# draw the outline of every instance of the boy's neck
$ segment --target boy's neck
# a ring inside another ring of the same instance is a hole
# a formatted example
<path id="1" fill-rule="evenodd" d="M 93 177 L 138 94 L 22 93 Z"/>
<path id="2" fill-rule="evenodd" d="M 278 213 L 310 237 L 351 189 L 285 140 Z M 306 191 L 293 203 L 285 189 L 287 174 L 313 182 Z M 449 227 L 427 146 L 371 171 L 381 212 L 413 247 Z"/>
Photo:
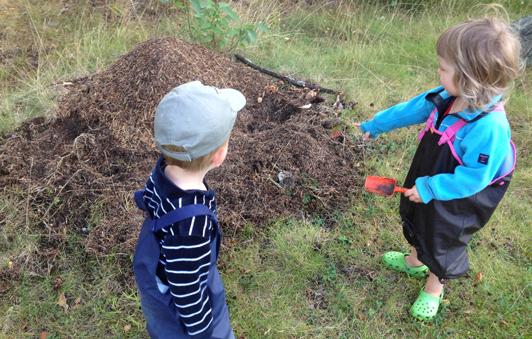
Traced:
<path id="1" fill-rule="evenodd" d="M 174 165 L 167 165 L 164 170 L 165 175 L 178 187 L 183 190 L 207 190 L 207 189 L 203 181 L 205 176 L 209 169 L 207 169 L 200 171 L 189 171 Z"/>

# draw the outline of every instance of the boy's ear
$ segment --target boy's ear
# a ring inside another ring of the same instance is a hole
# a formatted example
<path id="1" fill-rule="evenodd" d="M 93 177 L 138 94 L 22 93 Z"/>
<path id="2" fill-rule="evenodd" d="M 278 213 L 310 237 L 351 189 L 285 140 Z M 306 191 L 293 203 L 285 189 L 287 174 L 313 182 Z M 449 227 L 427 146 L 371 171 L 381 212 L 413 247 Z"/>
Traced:
<path id="1" fill-rule="evenodd" d="M 228 147 L 227 143 L 226 143 L 215 151 L 212 157 L 212 168 L 215 168 L 220 166 L 226 158 Z"/>

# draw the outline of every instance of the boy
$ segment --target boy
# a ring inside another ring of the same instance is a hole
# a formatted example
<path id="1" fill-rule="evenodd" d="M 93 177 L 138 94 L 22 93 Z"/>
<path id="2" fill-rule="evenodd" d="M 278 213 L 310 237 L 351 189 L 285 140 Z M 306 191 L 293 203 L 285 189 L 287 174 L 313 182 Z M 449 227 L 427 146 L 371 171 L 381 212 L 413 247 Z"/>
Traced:
<path id="1" fill-rule="evenodd" d="M 147 324 L 147 330 L 152 338 L 235 338 L 230 323 L 223 284 L 216 267 L 221 238 L 218 224 L 214 192 L 209 189 L 204 179 L 207 172 L 221 165 L 227 155 L 228 141 L 238 112 L 247 103 L 242 93 L 233 89 L 219 89 L 194 81 L 176 87 L 165 96 L 157 107 L 154 125 L 155 144 L 162 154 L 146 184 L 145 189 L 135 193 L 135 202 L 147 215 L 139 236 L 134 258 L 134 270 L 142 308 Z"/>

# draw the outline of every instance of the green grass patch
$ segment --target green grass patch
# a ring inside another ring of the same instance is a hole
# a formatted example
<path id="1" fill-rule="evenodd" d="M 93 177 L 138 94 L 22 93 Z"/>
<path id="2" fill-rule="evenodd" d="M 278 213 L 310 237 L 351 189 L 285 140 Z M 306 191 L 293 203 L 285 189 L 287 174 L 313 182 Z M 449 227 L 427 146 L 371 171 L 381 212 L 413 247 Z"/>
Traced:
<path id="1" fill-rule="evenodd" d="M 10 11 L 0 12 L 0 20 L 7 29 L 2 43 L 6 56 L 0 71 L 0 133 L 10 130 L 26 119 L 37 116 L 52 116 L 56 107 L 56 100 L 63 92 L 63 83 L 73 79 L 99 71 L 103 69 L 135 45 L 152 37 L 177 33 L 181 22 L 174 17 L 164 17 L 159 20 L 144 20 L 132 14 L 127 14 L 127 4 L 117 3 L 99 7 L 84 2 L 67 5 L 60 1 L 48 1 L 42 5 L 33 5 L 26 2 L 10 5 Z"/>

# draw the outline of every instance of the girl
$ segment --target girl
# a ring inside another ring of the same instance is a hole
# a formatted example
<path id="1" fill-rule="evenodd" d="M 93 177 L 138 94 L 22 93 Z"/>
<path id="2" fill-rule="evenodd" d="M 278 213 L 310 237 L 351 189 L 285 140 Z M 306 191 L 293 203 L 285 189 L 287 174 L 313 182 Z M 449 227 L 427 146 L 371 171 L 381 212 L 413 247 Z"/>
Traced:
<path id="1" fill-rule="evenodd" d="M 410 253 L 388 252 L 382 258 L 384 266 L 417 278 L 428 276 L 425 286 L 411 308 L 411 314 L 419 320 L 430 320 L 436 315 L 443 296 L 443 284 L 445 280 L 459 277 L 465 274 L 469 267 L 466 247 L 472 235 L 486 224 L 508 187 L 516 161 L 515 149 L 510 136 L 510 127 L 505 114 L 503 96 L 520 71 L 520 42 L 506 23 L 494 18 L 484 18 L 463 23 L 450 28 L 439 37 L 436 48 L 439 62 L 440 87 L 427 91 L 406 102 L 401 103 L 378 113 L 374 118 L 359 125 L 367 140 L 393 129 L 427 121 L 419 136 L 420 142 L 405 181 L 404 187 L 410 187 L 401 198 L 400 207 L 404 236 L 412 247 Z"/>

